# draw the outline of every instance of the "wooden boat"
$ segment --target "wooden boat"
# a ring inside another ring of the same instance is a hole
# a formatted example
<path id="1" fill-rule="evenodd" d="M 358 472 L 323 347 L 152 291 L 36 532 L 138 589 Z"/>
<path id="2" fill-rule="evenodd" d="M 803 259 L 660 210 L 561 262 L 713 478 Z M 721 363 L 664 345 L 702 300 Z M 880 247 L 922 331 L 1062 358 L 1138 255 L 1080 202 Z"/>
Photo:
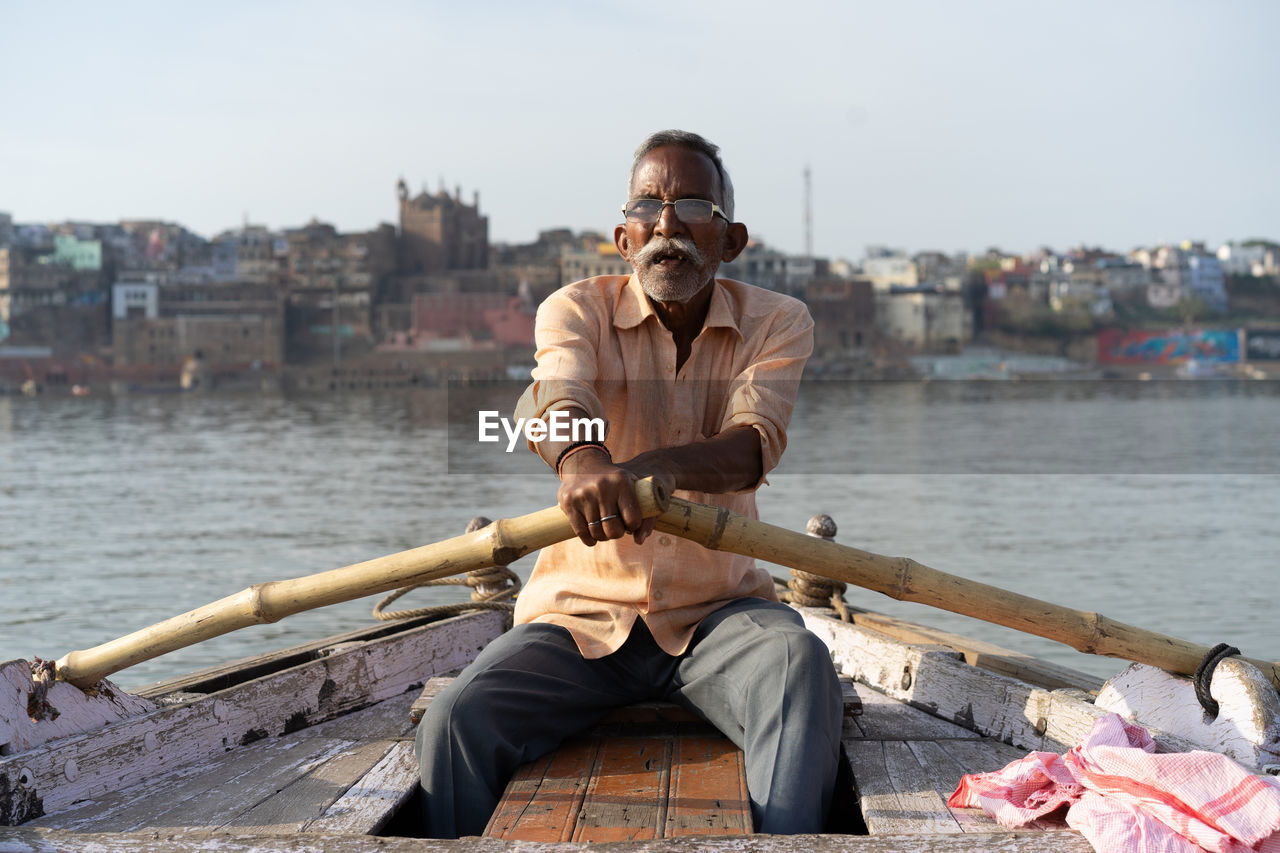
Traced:
<path id="1" fill-rule="evenodd" d="M 1092 849 L 1075 831 L 1051 825 L 1007 831 L 979 811 L 946 806 L 962 774 L 994 770 L 1034 749 L 1063 752 L 1081 740 L 1099 716 L 1118 710 L 1149 726 L 1163 750 L 1209 748 L 1224 752 L 1257 773 L 1280 771 L 1280 701 L 1261 671 L 1232 657 L 1216 669 L 1211 687 L 1221 706 L 1217 720 L 1207 724 L 1187 681 L 1137 664 L 1104 685 L 1082 673 L 962 637 L 858 610 L 845 622 L 827 608 L 800 607 L 807 624 L 827 644 L 846 684 L 844 801 L 837 816 L 852 833 L 796 837 L 752 835 L 738 750 L 715 731 L 667 706 L 628 709 L 516 775 L 483 840 L 421 840 L 412 719 L 448 679 L 509 625 L 509 613 L 487 610 L 443 619 L 417 618 L 373 627 L 161 682 L 133 695 L 119 694 L 105 681 L 87 695 L 60 681 L 42 695 L 25 660 L 0 665 L 0 699 L 27 708 L 27 719 L 0 718 L 0 851 L 371 850 L 561 850 L 596 844 L 607 850 L 1067 851 Z M 57 705 L 58 718 L 37 720 L 42 702 Z"/>

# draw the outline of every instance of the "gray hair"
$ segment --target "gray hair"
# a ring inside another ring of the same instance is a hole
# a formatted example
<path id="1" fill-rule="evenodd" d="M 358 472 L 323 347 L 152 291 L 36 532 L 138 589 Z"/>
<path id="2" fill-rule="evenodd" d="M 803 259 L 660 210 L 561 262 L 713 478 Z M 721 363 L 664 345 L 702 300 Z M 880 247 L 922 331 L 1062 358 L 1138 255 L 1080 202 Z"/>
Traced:
<path id="1" fill-rule="evenodd" d="M 733 222 L 734 210 L 734 191 L 730 177 L 719 155 L 719 147 L 696 133 L 674 129 L 669 129 L 656 132 L 647 137 L 636 150 L 629 176 L 627 192 L 629 198 L 634 177 L 641 160 L 657 148 L 670 145 L 678 145 L 705 155 L 715 166 L 719 179 L 721 191 L 720 204 L 729 220 Z"/>

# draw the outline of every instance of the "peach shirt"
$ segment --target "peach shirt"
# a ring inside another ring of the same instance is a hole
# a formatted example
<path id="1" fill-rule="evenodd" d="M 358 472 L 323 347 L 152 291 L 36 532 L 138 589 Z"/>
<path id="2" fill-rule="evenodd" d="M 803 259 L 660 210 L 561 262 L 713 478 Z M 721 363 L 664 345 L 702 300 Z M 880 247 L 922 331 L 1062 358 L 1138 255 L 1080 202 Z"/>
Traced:
<path id="1" fill-rule="evenodd" d="M 537 365 L 516 409 L 517 417 L 542 417 L 556 409 L 574 406 L 608 423 L 606 445 L 619 463 L 649 449 L 691 443 L 735 426 L 750 425 L 760 432 L 764 473 L 775 467 L 786 445 L 786 433 L 802 370 L 813 344 L 813 322 L 805 305 L 793 298 L 728 279 L 717 279 L 705 323 L 678 375 L 674 337 L 663 326 L 634 276 L 600 276 L 562 287 L 539 306 L 536 325 Z M 575 538 L 542 550 L 530 580 L 518 597 L 515 622 L 548 622 L 568 628 L 585 658 L 598 658 L 617 650 L 625 641 L 637 616 L 642 617 L 659 645 L 672 656 L 684 653 L 700 620 L 732 600 L 749 596 L 776 600 L 771 576 L 748 557 L 710 550 L 678 537 L 656 532 L 638 547 L 630 535 L 588 547 Z M 677 491 L 683 498 L 724 507 L 749 518 L 758 518 L 754 491 L 761 483 L 731 495 Z"/>

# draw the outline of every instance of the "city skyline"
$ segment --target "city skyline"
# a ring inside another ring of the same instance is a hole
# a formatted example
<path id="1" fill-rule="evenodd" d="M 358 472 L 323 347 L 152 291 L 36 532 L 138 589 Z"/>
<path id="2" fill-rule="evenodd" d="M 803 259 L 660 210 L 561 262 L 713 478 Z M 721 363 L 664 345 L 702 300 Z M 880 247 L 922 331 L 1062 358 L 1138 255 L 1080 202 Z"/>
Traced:
<path id="1" fill-rule="evenodd" d="M 318 218 L 350 232 L 396 221 L 395 182 L 478 194 L 494 242 L 525 243 L 547 227 L 608 232 L 617 221 L 631 149 L 651 130 L 678 125 L 719 143 L 738 190 L 738 216 L 766 243 L 793 254 L 804 251 L 804 168 L 813 173 L 813 242 L 816 255 L 856 259 L 867 244 L 975 253 L 994 245 L 1013 253 L 1086 244 L 1126 251 L 1138 245 L 1280 237 L 1280 167 L 1272 153 L 1280 119 L 1264 105 L 1280 67 L 1273 44 L 1280 8 L 1264 4 L 1081 6 L 1063 14 L 993 1 L 963 8 L 921 3 L 892 8 L 800 2 L 783 19 L 754 4 L 705 3 L 681 8 L 679 19 L 622 6 L 500 3 L 455 8 L 437 4 L 386 4 L 358 12 L 336 4 L 223 5 L 215 15 L 159 5 L 10 7 L 0 14 L 0 73 L 18 84 L 8 99 L 16 131 L 0 136 L 0 209 L 21 222 L 152 218 L 177 222 L 206 237 L 246 221 L 279 230 Z"/>

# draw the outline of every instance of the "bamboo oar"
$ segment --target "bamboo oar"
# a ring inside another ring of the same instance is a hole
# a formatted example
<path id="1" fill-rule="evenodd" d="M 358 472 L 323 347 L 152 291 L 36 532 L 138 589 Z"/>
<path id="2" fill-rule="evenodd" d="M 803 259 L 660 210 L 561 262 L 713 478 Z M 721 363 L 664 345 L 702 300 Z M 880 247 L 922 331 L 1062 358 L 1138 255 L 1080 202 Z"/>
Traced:
<path id="1" fill-rule="evenodd" d="M 1149 664 L 1177 674 L 1192 675 L 1211 649 L 1187 641 L 1118 622 L 1100 614 L 1072 609 L 929 568 L 910 559 L 882 556 L 746 518 L 730 511 L 672 497 L 669 509 L 657 519 L 656 529 L 694 541 L 708 548 L 751 556 L 877 591 L 898 600 L 918 602 L 1054 640 L 1083 652 Z M 1242 658 L 1259 669 L 1280 689 L 1280 663 Z"/>
<path id="2" fill-rule="evenodd" d="M 253 624 L 270 623 L 293 614 L 447 576 L 509 563 L 531 552 L 575 536 L 558 505 L 519 517 L 499 520 L 478 531 L 428 545 L 341 568 L 299 578 L 255 584 L 235 594 L 90 649 L 71 652 L 56 662 L 56 678 L 86 688 L 107 676 L 140 662 Z M 636 495 L 643 515 L 650 518 L 666 509 L 668 497 L 660 483 L 647 479 L 636 482 Z"/>

